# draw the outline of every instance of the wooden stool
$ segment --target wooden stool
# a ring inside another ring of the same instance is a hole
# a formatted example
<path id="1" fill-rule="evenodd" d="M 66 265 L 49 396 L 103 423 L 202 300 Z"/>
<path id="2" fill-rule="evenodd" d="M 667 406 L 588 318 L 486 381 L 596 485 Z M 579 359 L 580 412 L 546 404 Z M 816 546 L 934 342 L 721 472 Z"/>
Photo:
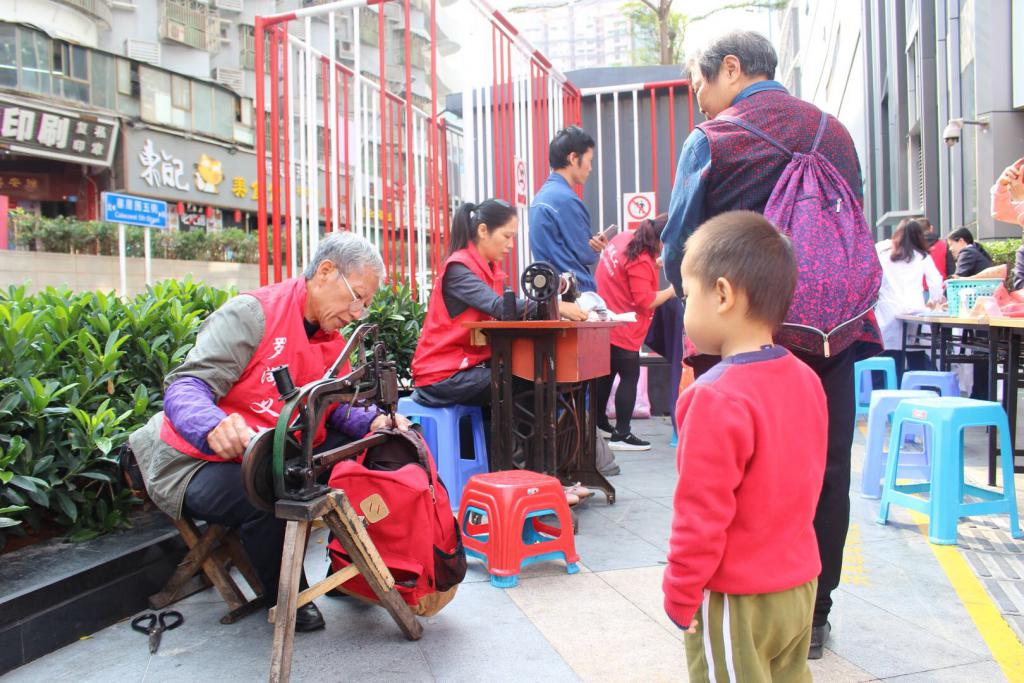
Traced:
<path id="1" fill-rule="evenodd" d="M 275 624 L 271 660 L 270 681 L 289 681 L 294 641 L 296 610 L 357 575 L 362 575 L 379 599 L 379 604 L 387 610 L 408 640 L 418 640 L 422 634 L 422 626 L 395 587 L 395 581 L 343 491 L 333 490 L 310 501 L 279 500 L 275 507 L 276 517 L 287 521 L 277 604 L 269 613 L 269 621 Z M 352 560 L 352 564 L 334 573 L 299 594 L 299 587 L 308 536 L 311 524 L 321 517 Z"/>
<path id="2" fill-rule="evenodd" d="M 190 549 L 162 590 L 148 598 L 151 609 L 159 610 L 174 602 L 206 589 L 213 584 L 230 610 L 219 621 L 223 624 L 231 624 L 265 605 L 264 589 L 241 544 L 236 530 L 217 524 L 208 524 L 202 535 L 193 521 L 186 518 L 171 520 Z M 249 601 L 229 573 L 232 565 L 237 568 L 257 597 Z"/>

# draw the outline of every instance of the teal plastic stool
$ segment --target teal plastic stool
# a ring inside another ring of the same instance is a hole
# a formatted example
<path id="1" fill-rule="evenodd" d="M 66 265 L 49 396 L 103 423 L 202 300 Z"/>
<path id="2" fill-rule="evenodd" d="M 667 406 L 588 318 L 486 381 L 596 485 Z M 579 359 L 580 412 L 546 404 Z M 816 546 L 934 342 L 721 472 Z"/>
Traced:
<path id="1" fill-rule="evenodd" d="M 905 399 L 895 410 L 878 522 L 886 524 L 890 504 L 896 504 L 929 515 L 929 540 L 934 544 L 950 545 L 956 543 L 958 521 L 963 516 L 994 514 L 1009 514 L 1011 535 L 1021 539 L 1014 485 L 1014 463 L 1007 416 L 999 403 L 963 398 L 942 397 L 927 399 Z M 1002 492 L 966 484 L 963 479 L 963 429 L 978 426 L 995 427 L 999 432 L 1003 486 Z M 931 482 L 906 485 L 896 484 L 900 456 L 899 448 L 903 427 L 910 424 L 921 424 L 930 432 L 931 454 Z M 979 498 L 981 502 L 964 503 L 964 495 Z M 929 493 L 929 499 L 917 498 L 918 493 Z"/>
<path id="2" fill-rule="evenodd" d="M 862 468 L 861 497 L 875 499 L 881 496 L 881 483 L 887 458 L 884 448 L 887 442 L 885 431 L 893 414 L 902 401 L 910 399 L 932 398 L 936 396 L 935 392 L 922 390 L 875 390 L 871 395 L 868 417 L 867 440 L 864 463 Z M 922 436 L 921 442 L 923 447 L 920 452 L 902 452 L 898 475 L 903 478 L 931 479 L 931 471 L 929 459 L 930 447 L 928 436 L 920 426 L 915 425 L 913 429 Z M 906 425 L 906 431 L 910 431 L 910 425 Z"/>
<path id="3" fill-rule="evenodd" d="M 398 401 L 398 412 L 421 426 L 424 439 L 435 459 L 440 478 L 447 488 L 452 509 L 458 508 L 464 486 L 471 476 L 489 472 L 489 467 L 482 411 L 478 406 L 454 405 L 439 408 L 424 406 L 407 396 Z M 460 421 L 466 417 L 470 419 L 473 438 L 472 458 L 463 457 L 466 451 L 461 443 Z"/>
<path id="4" fill-rule="evenodd" d="M 960 391 L 959 382 L 956 373 L 940 371 L 906 371 L 902 377 L 900 390 L 911 390 L 932 389 L 938 392 L 939 397 L 960 397 Z"/>
<path id="5" fill-rule="evenodd" d="M 868 414 L 870 405 L 870 396 L 873 389 L 872 372 L 883 372 L 885 377 L 884 390 L 897 390 L 895 358 L 879 356 L 856 362 L 854 366 L 854 389 L 856 406 L 855 421 L 859 416 Z"/>

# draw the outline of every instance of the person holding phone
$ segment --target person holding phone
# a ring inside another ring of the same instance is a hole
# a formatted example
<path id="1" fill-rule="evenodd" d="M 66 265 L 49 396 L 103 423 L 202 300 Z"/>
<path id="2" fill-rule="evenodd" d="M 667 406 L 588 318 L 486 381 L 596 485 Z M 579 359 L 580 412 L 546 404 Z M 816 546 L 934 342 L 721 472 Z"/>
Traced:
<path id="1" fill-rule="evenodd" d="M 597 264 L 601 251 L 607 246 L 609 238 L 604 233 L 592 234 L 590 213 L 574 189 L 585 183 L 591 172 L 594 154 L 595 140 L 579 127 L 569 126 L 556 133 L 549 146 L 549 163 L 553 172 L 535 196 L 529 210 L 530 246 L 534 259 L 551 263 L 560 272 L 570 272 L 575 274 L 580 292 L 596 291 L 596 284 L 589 268 Z"/>
<path id="2" fill-rule="evenodd" d="M 611 374 L 598 380 L 596 396 L 598 409 L 598 428 L 610 436 L 609 447 L 613 450 L 650 450 L 650 443 L 632 434 L 630 425 L 636 399 L 640 368 L 639 352 L 651 323 L 655 309 L 675 295 L 672 285 L 659 291 L 659 257 L 662 247 L 660 235 L 667 218 L 664 214 L 653 220 L 644 220 L 635 232 L 627 231 L 617 234 L 602 252 L 596 273 L 597 291 L 611 311 L 618 313 L 635 312 L 638 321 L 611 328 Z M 615 376 L 619 376 L 619 386 L 615 398 L 616 426 L 612 427 L 604 411 L 608 401 Z"/>
<path id="3" fill-rule="evenodd" d="M 1006 222 L 1015 223 L 1024 228 L 1024 158 L 1020 158 L 1005 169 L 991 190 L 992 196 L 991 214 L 994 219 Z M 1024 244 L 1017 249 L 1011 280 L 1012 290 L 1024 289 Z"/>

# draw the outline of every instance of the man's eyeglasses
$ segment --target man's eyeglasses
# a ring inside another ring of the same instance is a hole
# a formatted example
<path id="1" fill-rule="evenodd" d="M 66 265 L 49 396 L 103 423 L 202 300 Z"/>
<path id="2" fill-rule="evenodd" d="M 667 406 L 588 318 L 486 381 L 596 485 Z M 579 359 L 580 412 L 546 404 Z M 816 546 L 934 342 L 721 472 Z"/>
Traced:
<path id="1" fill-rule="evenodd" d="M 355 315 L 360 319 L 365 318 L 368 314 L 363 298 L 357 295 L 345 276 L 339 271 L 339 275 L 345 284 L 352 298 L 352 302 L 350 303 L 348 308 L 349 312 Z"/>

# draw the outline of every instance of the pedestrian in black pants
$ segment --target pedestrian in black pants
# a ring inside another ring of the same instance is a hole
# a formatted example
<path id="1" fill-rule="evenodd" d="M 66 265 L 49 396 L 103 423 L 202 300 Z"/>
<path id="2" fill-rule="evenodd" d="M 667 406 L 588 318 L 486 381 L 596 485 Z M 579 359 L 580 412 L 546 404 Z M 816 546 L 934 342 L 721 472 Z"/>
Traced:
<path id="1" fill-rule="evenodd" d="M 614 433 L 626 435 L 631 434 L 631 420 L 637 396 L 637 389 L 640 373 L 640 360 L 638 352 L 625 349 L 612 344 L 610 351 L 610 374 L 598 379 L 596 394 L 598 410 L 598 424 L 607 432 L 611 426 L 604 414 L 604 408 L 607 404 L 610 396 L 614 377 L 619 376 L 619 383 L 615 397 L 615 418 Z"/>

